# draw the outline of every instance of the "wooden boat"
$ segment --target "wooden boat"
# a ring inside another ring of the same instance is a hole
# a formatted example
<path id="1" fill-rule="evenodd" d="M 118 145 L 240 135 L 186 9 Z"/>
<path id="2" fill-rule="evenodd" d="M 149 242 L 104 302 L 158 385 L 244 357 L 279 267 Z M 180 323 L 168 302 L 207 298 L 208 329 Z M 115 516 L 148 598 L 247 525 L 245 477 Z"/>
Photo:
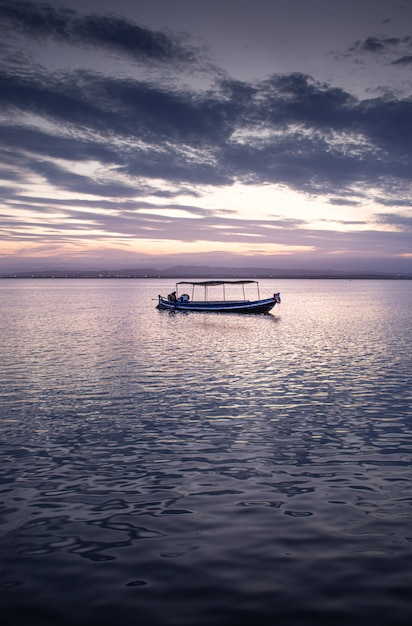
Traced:
<path id="1" fill-rule="evenodd" d="M 166 297 L 159 295 L 158 300 L 157 308 L 161 310 L 227 313 L 266 314 L 274 307 L 276 303 L 280 303 L 280 293 L 275 293 L 271 297 L 264 299 L 260 299 L 259 282 L 254 280 L 211 280 L 207 281 L 181 281 L 176 284 L 176 291 L 171 293 Z M 226 286 L 242 286 L 243 299 L 226 299 Z M 254 284 L 257 290 L 257 299 L 251 300 L 246 298 L 245 289 L 245 285 Z M 221 287 L 223 290 L 223 299 L 209 299 L 209 289 L 212 287 Z M 199 287 L 203 292 L 203 299 L 195 298 L 195 289 L 198 293 Z M 189 285 L 192 291 L 191 295 L 181 292 L 186 290 Z"/>

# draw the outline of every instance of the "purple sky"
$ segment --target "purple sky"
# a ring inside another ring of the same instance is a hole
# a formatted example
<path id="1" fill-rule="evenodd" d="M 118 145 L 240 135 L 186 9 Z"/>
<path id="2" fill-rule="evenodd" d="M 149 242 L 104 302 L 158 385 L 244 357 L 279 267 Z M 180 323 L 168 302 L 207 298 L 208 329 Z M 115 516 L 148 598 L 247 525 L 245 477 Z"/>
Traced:
<path id="1" fill-rule="evenodd" d="M 1 180 L 0 271 L 46 267 L 160 267 L 183 264 L 412 272 L 412 2 L 387 0 L 224 0 L 203 2 L 191 0 L 54 0 L 50 3 L 0 0 L 0 174 Z"/>

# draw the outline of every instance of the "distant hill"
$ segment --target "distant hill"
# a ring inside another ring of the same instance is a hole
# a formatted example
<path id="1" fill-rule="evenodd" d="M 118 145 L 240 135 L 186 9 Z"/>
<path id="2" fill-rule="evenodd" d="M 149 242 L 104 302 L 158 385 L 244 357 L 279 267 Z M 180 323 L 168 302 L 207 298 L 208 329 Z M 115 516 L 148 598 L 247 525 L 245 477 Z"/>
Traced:
<path id="1" fill-rule="evenodd" d="M 322 278 L 329 279 L 412 279 L 412 274 L 407 273 L 355 272 L 328 270 L 322 270 L 288 269 L 245 267 L 240 268 L 226 267 L 196 266 L 186 266 L 180 265 L 165 269 L 147 268 L 142 268 L 115 270 L 100 270 L 70 269 L 23 271 L 0 274 L 0 278 L 6 279 L 11 278 L 24 278 L 43 279 L 47 278 L 66 279 L 114 279 L 131 278 L 142 279 L 153 278 L 188 279 L 211 279 L 215 278 L 238 279 L 246 278 L 261 279 L 303 279 L 307 278 L 318 279 Z"/>

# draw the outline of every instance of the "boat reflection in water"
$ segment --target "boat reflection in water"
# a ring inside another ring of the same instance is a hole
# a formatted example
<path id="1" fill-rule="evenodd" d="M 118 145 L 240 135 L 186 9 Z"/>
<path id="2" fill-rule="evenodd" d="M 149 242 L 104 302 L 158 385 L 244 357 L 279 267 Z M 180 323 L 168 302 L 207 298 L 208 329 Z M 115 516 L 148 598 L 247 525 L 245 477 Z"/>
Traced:
<path id="1" fill-rule="evenodd" d="M 235 280 L 231 281 L 223 280 L 211 280 L 207 281 L 181 281 L 176 284 L 176 291 L 171 293 L 166 297 L 159 295 L 158 300 L 157 308 L 161 310 L 230 313 L 262 314 L 266 314 L 278 303 L 280 303 L 280 293 L 274 293 L 270 298 L 260 299 L 259 281 L 251 280 Z M 233 285 L 242 286 L 243 299 L 226 299 L 226 286 L 235 286 Z M 209 298 L 209 287 L 222 287 L 223 293 L 223 299 Z M 255 284 L 257 295 L 257 299 L 247 299 L 245 291 L 245 285 Z M 203 292 L 203 299 L 198 299 L 199 287 Z M 187 290 L 187 286 L 191 287 L 191 295 L 181 292 Z"/>

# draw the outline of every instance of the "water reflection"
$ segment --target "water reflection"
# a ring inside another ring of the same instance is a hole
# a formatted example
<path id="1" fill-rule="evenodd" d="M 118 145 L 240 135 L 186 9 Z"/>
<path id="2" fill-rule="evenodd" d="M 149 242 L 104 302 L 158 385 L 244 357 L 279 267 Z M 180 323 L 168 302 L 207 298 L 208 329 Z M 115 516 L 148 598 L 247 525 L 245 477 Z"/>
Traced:
<path id="1" fill-rule="evenodd" d="M 137 612 L 146 623 L 196 624 L 200 606 L 204 624 L 241 623 L 237 608 L 265 624 L 282 614 L 286 620 L 313 610 L 314 622 L 339 615 L 356 624 L 357 615 L 383 617 L 397 610 L 395 624 L 407 623 L 410 582 L 411 393 L 410 388 L 410 291 L 396 283 L 397 296 L 386 306 L 378 282 L 366 286 L 292 281 L 293 286 L 278 285 L 284 296 L 276 315 L 253 317 L 167 314 L 155 310 L 148 285 L 107 282 L 92 289 L 35 287 L 30 291 L 12 290 L 2 302 L 4 339 L 0 381 L 4 413 L 0 443 L 3 462 L 0 468 L 1 587 L 5 590 L 4 605 L 20 611 L 40 605 L 49 607 L 60 624 L 61 606 L 74 605 L 67 614 L 78 623 L 92 623 L 88 607 L 100 606 L 101 623 L 113 613 Z M 121 596 L 119 589 L 140 595 Z M 186 602 L 191 592 L 196 602 Z"/>

